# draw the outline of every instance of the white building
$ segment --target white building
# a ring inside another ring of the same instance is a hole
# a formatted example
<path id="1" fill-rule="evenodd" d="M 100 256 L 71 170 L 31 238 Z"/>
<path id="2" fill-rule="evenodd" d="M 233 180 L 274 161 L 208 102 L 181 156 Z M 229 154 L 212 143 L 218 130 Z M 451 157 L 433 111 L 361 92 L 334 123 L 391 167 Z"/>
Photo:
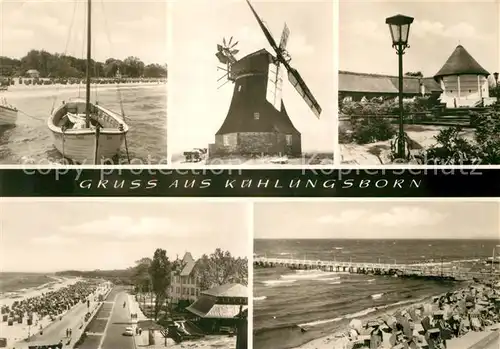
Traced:
<path id="1" fill-rule="evenodd" d="M 482 102 L 486 105 L 494 103 L 495 99 L 489 97 L 489 89 L 488 80 L 489 72 L 484 69 L 466 50 L 463 46 L 459 45 L 454 51 L 440 70 L 435 74 L 434 78 L 440 85 L 443 91 L 441 97 L 442 103 L 446 103 L 447 108 L 468 107 L 479 106 Z"/>
<path id="2" fill-rule="evenodd" d="M 189 301 L 191 303 L 195 301 L 198 297 L 200 293 L 200 289 L 195 275 L 195 268 L 196 262 L 190 253 L 186 252 L 182 260 L 183 268 L 180 270 L 172 272 L 171 293 L 171 298 L 173 303 L 176 304 L 183 300 Z"/>

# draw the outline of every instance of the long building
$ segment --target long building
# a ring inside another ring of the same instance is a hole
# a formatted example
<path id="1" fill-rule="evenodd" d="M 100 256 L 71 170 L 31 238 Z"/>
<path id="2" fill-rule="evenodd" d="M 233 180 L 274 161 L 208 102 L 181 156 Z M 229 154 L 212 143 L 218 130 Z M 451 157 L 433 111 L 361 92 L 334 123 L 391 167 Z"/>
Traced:
<path id="1" fill-rule="evenodd" d="M 496 99 L 489 96 L 489 85 L 488 78 L 490 74 L 467 52 L 463 46 L 458 45 L 439 71 L 433 77 L 425 77 L 403 76 L 403 98 L 410 98 L 421 96 L 434 97 L 449 108 L 472 107 L 483 104 L 490 105 L 494 103 Z M 354 101 L 375 98 L 394 98 L 398 96 L 399 90 L 399 77 L 391 75 L 373 74 L 344 71 L 339 71 L 339 102 Z"/>
<path id="2" fill-rule="evenodd" d="M 368 99 L 380 97 L 385 98 L 393 98 L 397 97 L 399 92 L 398 85 L 398 76 L 376 74 L 360 73 L 345 71 L 339 71 L 339 101 L 359 101 L 364 98 Z M 403 80 L 403 94 L 405 98 L 411 98 L 417 96 L 429 96 L 433 95 L 437 98 L 443 91 L 439 84 L 432 78 L 424 78 L 409 76 L 405 76 Z"/>

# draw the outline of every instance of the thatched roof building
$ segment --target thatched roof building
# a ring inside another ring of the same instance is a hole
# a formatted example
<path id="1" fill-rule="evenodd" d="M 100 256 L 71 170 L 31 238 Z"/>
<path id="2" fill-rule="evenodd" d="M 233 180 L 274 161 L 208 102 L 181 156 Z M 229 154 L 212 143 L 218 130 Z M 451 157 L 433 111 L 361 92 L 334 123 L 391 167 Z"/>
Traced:
<path id="1" fill-rule="evenodd" d="M 206 318 L 219 319 L 233 319 L 243 310 L 247 309 L 248 301 L 248 288 L 240 284 L 225 284 L 227 285 L 218 286 L 202 292 L 198 300 L 188 307 L 187 310 L 198 317 L 208 319 Z"/>
<path id="2" fill-rule="evenodd" d="M 440 84 L 443 91 L 441 101 L 446 104 L 448 108 L 465 107 L 470 107 L 477 106 L 481 104 L 489 104 L 489 91 L 488 76 L 491 74 L 483 68 L 462 45 L 458 45 L 438 72 L 434 76 L 435 81 Z"/>

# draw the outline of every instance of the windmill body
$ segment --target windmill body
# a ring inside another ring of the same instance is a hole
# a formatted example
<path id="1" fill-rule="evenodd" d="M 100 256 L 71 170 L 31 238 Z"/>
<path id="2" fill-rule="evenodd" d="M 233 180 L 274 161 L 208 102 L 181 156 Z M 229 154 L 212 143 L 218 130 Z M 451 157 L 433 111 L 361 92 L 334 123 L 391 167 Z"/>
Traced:
<path id="1" fill-rule="evenodd" d="M 278 46 L 264 23 L 258 16 L 251 4 L 247 2 L 266 38 L 275 52 L 273 54 L 263 48 L 238 60 L 234 57 L 239 51 L 234 48 L 237 42 L 231 45 L 232 38 L 227 42 L 223 38 L 223 45 L 217 45 L 218 50 L 216 56 L 221 64 L 226 66 L 220 70 L 225 71 L 225 75 L 219 79 L 227 78 L 223 85 L 229 82 L 234 83 L 233 96 L 225 119 L 215 136 L 215 144 L 210 144 L 210 157 L 215 157 L 221 155 L 279 155 L 300 156 L 302 152 L 301 145 L 301 134 L 295 127 L 287 112 L 281 96 L 284 72 L 288 72 L 288 79 L 313 112 L 319 118 L 321 108 L 297 71 L 289 65 L 290 58 L 286 50 L 286 46 L 290 32 L 286 23 Z"/>
<path id="2" fill-rule="evenodd" d="M 285 154 L 293 156 L 301 156 L 301 134 L 294 126 L 281 100 L 279 110 L 266 98 L 270 81 L 270 71 L 273 67 L 274 57 L 266 50 L 262 49 L 247 56 L 234 63 L 231 67 L 229 74 L 234 81 L 234 87 L 232 99 L 227 115 L 222 125 L 215 135 L 215 153 L 220 154 L 239 154 L 243 155 L 262 154 Z"/>

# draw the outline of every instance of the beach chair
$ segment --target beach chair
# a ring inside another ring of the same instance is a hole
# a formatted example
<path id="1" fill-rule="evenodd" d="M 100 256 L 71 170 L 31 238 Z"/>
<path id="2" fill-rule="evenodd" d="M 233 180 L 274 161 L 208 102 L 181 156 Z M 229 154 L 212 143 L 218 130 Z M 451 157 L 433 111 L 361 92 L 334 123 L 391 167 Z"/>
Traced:
<path id="1" fill-rule="evenodd" d="M 474 331 L 482 331 L 483 329 L 483 327 L 480 320 L 479 315 L 478 313 L 471 313 L 469 317 L 471 329 Z"/>
<path id="2" fill-rule="evenodd" d="M 357 339 L 353 341 L 353 349 L 356 348 L 367 348 L 365 347 L 371 348 L 370 344 L 371 338 L 371 336 L 369 335 L 359 335 Z"/>

